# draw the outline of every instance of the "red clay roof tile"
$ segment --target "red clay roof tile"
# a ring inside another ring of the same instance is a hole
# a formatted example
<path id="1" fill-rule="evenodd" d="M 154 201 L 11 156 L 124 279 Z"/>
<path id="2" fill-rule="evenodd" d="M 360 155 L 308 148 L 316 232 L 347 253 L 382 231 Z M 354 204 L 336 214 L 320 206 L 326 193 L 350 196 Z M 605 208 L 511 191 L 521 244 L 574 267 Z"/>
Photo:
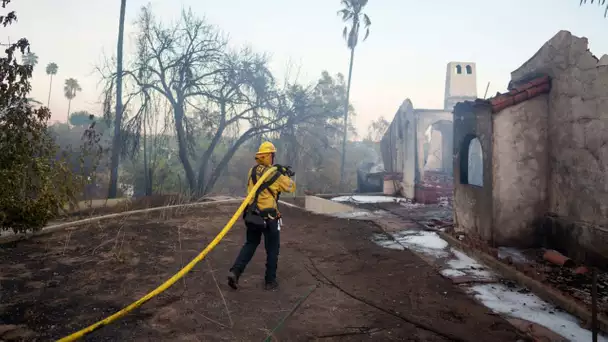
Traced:
<path id="1" fill-rule="evenodd" d="M 551 87 L 551 80 L 549 76 L 543 76 L 534 79 L 522 85 L 518 86 L 506 93 L 497 95 L 489 100 L 492 106 L 492 112 L 495 113 L 499 112 L 509 107 L 525 101 L 550 91 Z"/>

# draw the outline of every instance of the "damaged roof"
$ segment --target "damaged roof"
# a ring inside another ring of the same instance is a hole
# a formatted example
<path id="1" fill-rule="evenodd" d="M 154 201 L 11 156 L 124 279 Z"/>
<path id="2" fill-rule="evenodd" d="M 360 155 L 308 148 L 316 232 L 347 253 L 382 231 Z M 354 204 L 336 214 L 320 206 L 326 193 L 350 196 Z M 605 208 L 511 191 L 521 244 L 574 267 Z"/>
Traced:
<path id="1" fill-rule="evenodd" d="M 497 113 L 509 107 L 520 103 L 549 92 L 551 88 L 551 80 L 549 76 L 545 75 L 536 77 L 520 85 L 513 87 L 508 93 L 498 94 L 495 97 L 488 99 L 492 107 L 492 113 Z"/>

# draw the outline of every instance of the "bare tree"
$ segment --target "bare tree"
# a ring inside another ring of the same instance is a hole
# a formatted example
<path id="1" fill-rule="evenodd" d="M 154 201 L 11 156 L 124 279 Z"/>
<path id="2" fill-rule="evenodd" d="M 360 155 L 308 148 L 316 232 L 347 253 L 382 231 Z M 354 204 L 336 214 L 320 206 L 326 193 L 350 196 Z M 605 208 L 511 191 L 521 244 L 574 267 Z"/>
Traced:
<path id="1" fill-rule="evenodd" d="M 155 92 L 168 102 L 172 110 L 172 118 L 179 150 L 179 158 L 184 168 L 187 181 L 191 191 L 198 194 L 203 194 L 210 189 L 236 149 L 251 137 L 269 129 L 272 125 L 270 106 L 266 99 L 273 95 L 273 81 L 264 57 L 247 50 L 232 52 L 227 52 L 226 41 L 216 29 L 193 15 L 191 11 L 183 12 L 181 19 L 175 26 L 165 27 L 154 19 L 149 7 L 143 9 L 139 23 L 140 29 L 139 45 L 145 44 L 145 49 L 140 49 L 140 62 L 131 70 L 127 70 L 123 73 L 133 81 L 133 87 L 141 93 Z M 240 136 L 211 173 L 208 167 L 210 158 L 227 128 L 243 120 L 251 127 Z M 194 150 L 195 122 L 193 115 L 202 116 L 212 127 L 213 137 L 195 169 L 192 159 L 197 154 Z"/>
<path id="2" fill-rule="evenodd" d="M 326 115 L 323 111 L 315 110 L 293 109 L 300 104 L 289 98 L 290 89 L 278 87 L 267 65 L 267 58 L 248 49 L 230 50 L 227 46 L 227 41 L 215 28 L 196 16 L 190 11 L 184 11 L 180 21 L 170 26 L 165 26 L 153 17 L 150 7 L 144 7 L 139 20 L 138 52 L 137 61 L 124 70 L 127 97 L 126 107 L 131 99 L 139 98 L 142 105 L 131 118 L 121 131 L 129 136 L 141 136 L 139 120 L 148 121 L 143 104 L 155 97 L 168 105 L 171 111 L 170 123 L 175 134 L 179 159 L 183 167 L 187 184 L 192 194 L 203 195 L 210 192 L 239 148 L 250 140 L 264 135 L 275 136 L 288 125 L 294 126 L 308 122 L 313 123 L 319 115 Z M 106 75 L 109 86 L 114 83 L 117 74 Z M 145 156 L 148 160 L 147 145 L 144 141 Z M 205 144 L 200 145 L 200 140 L 205 140 Z M 322 131 L 317 129 L 318 134 L 323 135 Z M 122 145 L 127 143 L 125 137 Z M 145 131 L 143 137 L 147 139 Z"/>
<path id="3" fill-rule="evenodd" d="M 326 78 L 322 78 L 314 87 L 303 87 L 297 84 L 289 86 L 286 93 L 287 100 L 284 111 L 289 114 L 284 128 L 281 132 L 281 137 L 287 145 L 286 152 L 286 162 L 297 170 L 300 159 L 310 153 L 307 157 L 315 158 L 314 154 L 319 149 L 336 148 L 342 131 L 339 120 L 342 114 L 340 95 L 335 93 L 336 87 L 328 73 L 324 73 L 323 77 L 328 77 L 332 81 L 328 83 Z"/>
<path id="4" fill-rule="evenodd" d="M 373 142 L 379 142 L 387 130 L 390 124 L 382 115 L 376 120 L 371 122 L 368 127 L 368 131 L 366 139 Z"/>
<path id="5" fill-rule="evenodd" d="M 203 112 L 208 113 L 214 127 L 211 142 L 202 156 L 198 168 L 197 193 L 203 194 L 211 190 L 222 170 L 239 147 L 249 139 L 264 132 L 273 131 L 273 122 L 276 118 L 273 101 L 276 97 L 273 78 L 267 67 L 265 57 L 245 49 L 237 52 L 226 53 L 218 64 L 218 72 L 214 76 L 211 84 L 200 87 L 198 94 L 203 96 L 207 107 Z M 244 121 L 249 128 L 235 141 L 210 175 L 209 162 L 222 138 L 229 128 L 237 126 Z M 196 108 L 196 104 L 190 103 Z"/>
<path id="6" fill-rule="evenodd" d="M 147 138 L 143 146 L 147 146 L 145 154 L 147 159 L 144 163 L 147 184 L 146 185 L 146 194 L 151 195 L 154 191 L 155 178 L 160 167 L 161 157 L 166 156 L 170 156 L 171 152 L 169 145 L 169 134 L 170 128 L 168 123 L 170 120 L 171 112 L 165 110 L 163 116 L 158 115 L 162 107 L 167 102 L 163 102 L 158 95 L 152 95 L 153 103 L 149 114 L 146 118 L 144 127 L 147 127 L 147 132 L 143 135 Z M 161 117 L 164 120 L 161 126 Z M 148 141 L 147 135 L 151 137 Z M 162 182 L 158 186 L 163 186 Z"/>

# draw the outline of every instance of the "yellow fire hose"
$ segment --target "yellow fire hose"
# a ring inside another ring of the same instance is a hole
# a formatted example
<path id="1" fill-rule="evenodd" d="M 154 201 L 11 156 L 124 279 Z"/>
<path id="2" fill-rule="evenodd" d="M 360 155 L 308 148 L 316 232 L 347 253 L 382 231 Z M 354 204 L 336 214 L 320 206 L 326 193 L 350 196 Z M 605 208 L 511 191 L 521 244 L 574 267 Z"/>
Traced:
<path id="1" fill-rule="evenodd" d="M 256 191 L 272 172 L 276 170 L 276 167 L 270 167 L 259 179 L 232 217 L 224 227 L 205 249 L 184 267 L 173 276 L 155 289 L 126 307 L 110 316 L 68 336 L 62 338 L 57 342 L 62 342 L 75 341 L 121 318 L 142 305 L 148 301 L 166 290 L 193 269 L 196 264 L 203 260 L 206 256 L 224 237 L 236 222 L 243 212 L 245 208 L 254 196 Z"/>

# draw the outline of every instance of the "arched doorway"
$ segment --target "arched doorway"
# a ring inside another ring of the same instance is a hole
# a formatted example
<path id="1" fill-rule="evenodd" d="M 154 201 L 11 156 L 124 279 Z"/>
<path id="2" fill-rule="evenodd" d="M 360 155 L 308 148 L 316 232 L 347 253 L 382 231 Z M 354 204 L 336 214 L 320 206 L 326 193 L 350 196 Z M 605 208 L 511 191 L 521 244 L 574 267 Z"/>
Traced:
<path id="1" fill-rule="evenodd" d="M 452 162 L 453 144 L 452 140 L 453 128 L 452 122 L 447 120 L 439 120 L 429 125 L 428 125 L 424 132 L 424 139 L 422 148 L 423 156 L 423 171 L 431 171 L 452 174 L 453 167 Z"/>

